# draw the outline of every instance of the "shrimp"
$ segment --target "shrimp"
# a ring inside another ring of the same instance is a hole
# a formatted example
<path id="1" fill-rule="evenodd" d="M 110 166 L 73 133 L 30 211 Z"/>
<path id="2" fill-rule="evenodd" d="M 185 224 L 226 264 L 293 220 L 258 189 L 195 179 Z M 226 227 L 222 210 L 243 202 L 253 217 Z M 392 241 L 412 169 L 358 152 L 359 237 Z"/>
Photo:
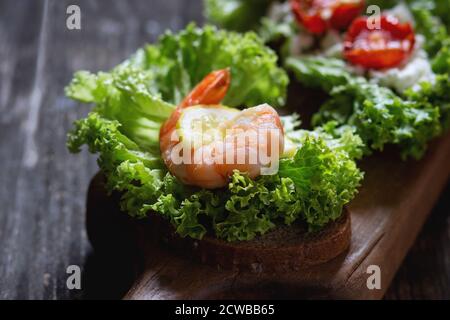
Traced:
<path id="1" fill-rule="evenodd" d="M 284 152 L 284 131 L 279 115 L 272 107 L 266 104 L 241 111 L 220 105 L 228 90 L 231 82 L 231 77 L 229 69 L 222 69 L 211 73 L 204 78 L 179 105 L 162 127 L 160 131 L 160 148 L 163 159 L 169 171 L 185 184 L 208 189 L 215 189 L 224 187 L 228 184 L 230 175 L 236 170 L 247 173 L 252 178 L 256 178 Z M 184 142 L 194 142 L 190 144 L 180 144 L 180 140 Z"/>

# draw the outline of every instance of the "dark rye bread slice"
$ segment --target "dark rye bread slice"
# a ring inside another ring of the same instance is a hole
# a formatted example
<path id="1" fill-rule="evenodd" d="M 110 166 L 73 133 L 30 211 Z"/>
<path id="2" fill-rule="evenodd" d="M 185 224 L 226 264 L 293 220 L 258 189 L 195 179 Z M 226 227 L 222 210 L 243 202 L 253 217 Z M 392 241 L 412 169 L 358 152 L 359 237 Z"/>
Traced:
<path id="1" fill-rule="evenodd" d="M 324 229 L 315 233 L 308 233 L 304 225 L 296 224 L 289 226 L 282 225 L 269 232 L 250 241 L 229 242 L 206 235 L 201 241 L 190 238 L 181 238 L 168 223 L 160 218 L 153 219 L 158 230 L 162 231 L 160 235 L 164 242 L 181 254 L 189 257 L 193 257 L 203 263 L 222 269 L 227 269 L 256 272 L 256 273 L 277 271 L 286 272 L 303 269 L 329 261 L 341 254 L 349 247 L 351 235 L 351 222 L 350 215 L 346 209 L 344 213 L 337 221 L 331 223 Z"/>
<path id="2" fill-rule="evenodd" d="M 227 242 L 207 235 L 201 240 L 196 240 L 188 237 L 182 238 L 174 230 L 170 223 L 158 215 L 150 214 L 147 220 L 136 221 L 120 211 L 118 205 L 119 195 L 107 196 L 104 186 L 104 178 L 100 173 L 94 177 L 89 188 L 87 206 L 87 223 L 88 235 L 94 247 L 106 249 L 132 244 L 145 248 L 150 238 L 158 242 L 162 242 L 178 254 L 221 269 L 247 271 L 259 273 L 274 272 L 286 272 L 304 269 L 309 267 L 327 262 L 340 255 L 349 247 L 351 235 L 351 222 L 350 215 L 346 209 L 341 217 L 319 232 L 308 233 L 304 225 L 295 223 L 291 226 L 280 226 L 264 235 L 257 237 L 251 241 Z"/>

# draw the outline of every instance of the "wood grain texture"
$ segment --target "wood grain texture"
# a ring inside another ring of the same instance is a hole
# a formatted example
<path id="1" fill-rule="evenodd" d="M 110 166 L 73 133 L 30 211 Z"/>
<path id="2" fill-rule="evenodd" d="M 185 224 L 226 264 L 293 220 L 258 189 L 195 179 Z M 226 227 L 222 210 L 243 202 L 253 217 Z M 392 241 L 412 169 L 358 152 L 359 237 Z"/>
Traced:
<path id="1" fill-rule="evenodd" d="M 145 43 L 154 41 L 158 35 L 167 29 L 177 30 L 201 14 L 198 2 L 173 0 L 157 1 L 115 1 L 2 0 L 0 6 L 0 157 L 2 164 L 0 176 L 0 199 L 2 204 L 0 218 L 0 299 L 28 298 L 33 299 L 61 299 L 89 297 L 118 298 L 123 292 L 114 288 L 115 284 L 110 281 L 111 275 L 121 278 L 120 271 L 118 277 L 115 265 L 105 269 L 105 259 L 92 254 L 86 238 L 84 224 L 85 196 L 89 181 L 96 169 L 95 158 L 85 153 L 76 157 L 69 154 L 65 146 L 66 134 L 75 119 L 85 116 L 90 107 L 75 104 L 64 97 L 64 88 L 76 70 L 106 70 L 116 65 Z M 66 268 L 70 265 L 79 265 L 84 271 L 85 291 L 69 291 L 66 287 Z M 82 31 L 69 31 L 66 27 L 66 9 L 69 4 L 79 4 L 82 14 Z M 109 274 L 103 275 L 102 269 L 111 270 Z M 98 287 L 95 280 L 101 282 Z"/>
<path id="2" fill-rule="evenodd" d="M 450 240 L 450 184 L 446 188 L 415 243 L 404 261 L 388 291 L 385 298 L 390 300 L 401 299 L 450 299 Z"/>
<path id="3" fill-rule="evenodd" d="M 87 114 L 89 107 L 75 104 L 64 97 L 63 88 L 77 69 L 106 70 L 117 64 L 144 43 L 154 41 L 159 34 L 168 28 L 175 30 L 183 27 L 188 21 L 201 19 L 201 0 L 19 0 L 0 0 L 0 204 L 0 299 L 47 299 L 120 298 L 128 288 L 132 271 L 127 263 L 112 263 L 110 257 L 92 252 L 85 233 L 84 220 L 85 197 L 89 181 L 97 169 L 94 158 L 85 152 L 77 156 L 70 155 L 65 149 L 65 135 L 74 120 Z M 389 299 L 408 298 L 450 298 L 450 269 L 449 252 L 450 236 L 449 207 L 450 189 L 447 188 L 432 216 L 405 262 L 387 295 Z M 79 265 L 83 272 L 83 291 L 69 291 L 66 287 L 66 267 L 73 264 Z M 82 11 L 82 31 L 70 31 L 65 28 L 66 9 L 69 4 L 78 4 Z"/>

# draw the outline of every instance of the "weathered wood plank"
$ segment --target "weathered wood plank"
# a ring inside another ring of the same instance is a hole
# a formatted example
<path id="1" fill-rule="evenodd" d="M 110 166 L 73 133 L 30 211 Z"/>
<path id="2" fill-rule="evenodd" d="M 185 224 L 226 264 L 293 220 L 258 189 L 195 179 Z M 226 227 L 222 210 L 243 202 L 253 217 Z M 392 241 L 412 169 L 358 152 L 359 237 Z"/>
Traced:
<path id="1" fill-rule="evenodd" d="M 25 122 L 29 113 L 29 107 L 28 103 L 32 91 L 36 89 L 36 77 L 38 62 L 37 55 L 41 41 L 39 37 L 42 21 L 43 11 L 37 2 L 22 6 L 17 2 L 9 2 L 3 6 L 0 31 L 0 59 L 1 71 L 0 128 L 0 158 L 2 162 L 2 172 L 0 178 L 0 200 L 2 204 L 0 219 L 0 257 L 1 261 L 0 276 L 0 288 L 9 288 L 5 290 L 0 290 L 0 298 L 17 298 L 19 291 L 25 297 L 29 295 L 29 291 L 27 279 L 30 271 L 26 268 L 32 264 L 30 248 L 36 249 L 30 237 L 25 234 L 31 234 L 36 225 L 32 212 L 26 215 L 23 212 L 26 200 L 37 201 L 37 193 L 29 197 L 20 191 L 24 185 L 30 183 L 23 171 L 24 144 L 26 135 Z"/>
<path id="2" fill-rule="evenodd" d="M 450 299 L 450 190 L 450 184 L 442 194 L 440 199 L 432 214 L 423 229 L 416 242 L 403 263 L 385 297 L 390 300 L 399 299 Z"/>
<path id="3" fill-rule="evenodd" d="M 77 69 L 106 70 L 116 65 L 145 43 L 152 41 L 165 29 L 180 29 L 184 23 L 183 17 L 190 19 L 187 12 L 183 14 L 184 6 L 192 2 L 187 0 L 181 9 L 178 1 L 108 1 L 108 6 L 101 1 L 71 1 L 41 0 L 24 2 L 10 1 L 2 2 L 0 25 L 0 124 L 0 157 L 2 164 L 0 199 L 2 203 L 0 218 L 0 298 L 58 299 L 101 296 L 120 297 L 120 293 L 109 288 L 95 289 L 88 281 L 95 281 L 100 272 L 101 260 L 92 256 L 85 234 L 84 221 L 85 195 L 89 180 L 96 169 L 95 159 L 85 152 L 78 156 L 69 155 L 65 147 L 65 137 L 74 120 L 86 115 L 90 107 L 78 105 L 66 99 L 62 90 Z M 66 267 L 73 264 L 79 265 L 85 273 L 85 291 L 79 292 L 66 290 Z M 66 28 L 66 9 L 69 4 L 78 4 L 82 12 L 82 31 L 71 31 Z"/>

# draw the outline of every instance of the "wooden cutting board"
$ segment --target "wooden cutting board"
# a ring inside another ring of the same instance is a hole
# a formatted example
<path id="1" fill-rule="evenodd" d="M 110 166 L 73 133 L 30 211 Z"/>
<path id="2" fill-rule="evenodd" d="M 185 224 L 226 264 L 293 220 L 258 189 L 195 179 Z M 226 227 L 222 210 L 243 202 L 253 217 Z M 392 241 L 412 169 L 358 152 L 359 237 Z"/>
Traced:
<path id="1" fill-rule="evenodd" d="M 131 262 L 136 266 L 136 280 L 124 299 L 247 299 L 308 299 L 312 298 L 355 299 L 381 299 L 439 196 L 450 175 L 450 134 L 434 142 L 423 160 L 402 162 L 395 150 L 389 150 L 366 159 L 361 164 L 366 176 L 359 195 L 348 207 L 352 220 L 352 238 L 349 250 L 329 263 L 305 270 L 279 275 L 275 274 L 267 275 L 221 270 L 194 262 L 180 256 L 157 242 L 147 221 L 136 222 L 119 211 L 116 197 L 107 197 L 104 191 L 101 176 L 97 176 L 91 184 L 88 197 L 87 224 L 89 238 L 97 250 L 112 251 L 120 258 L 120 252 L 133 253 Z M 373 265 L 380 267 L 381 289 L 370 290 L 367 286 L 368 268 Z"/>

